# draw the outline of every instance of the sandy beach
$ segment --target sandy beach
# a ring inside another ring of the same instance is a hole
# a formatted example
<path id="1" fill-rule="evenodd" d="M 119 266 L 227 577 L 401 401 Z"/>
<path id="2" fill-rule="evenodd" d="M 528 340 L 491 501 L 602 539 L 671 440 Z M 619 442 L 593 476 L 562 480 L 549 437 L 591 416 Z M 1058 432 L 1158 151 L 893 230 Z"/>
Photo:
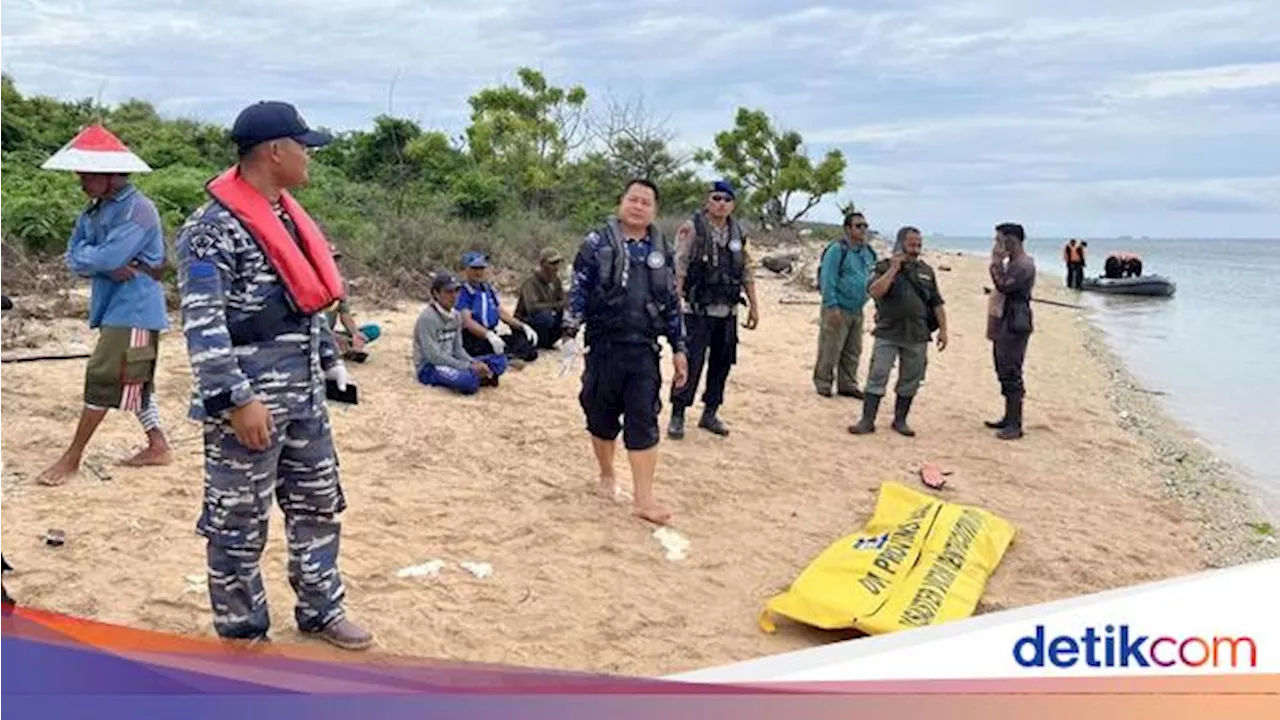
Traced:
<path id="1" fill-rule="evenodd" d="M 417 385 L 410 368 L 411 331 L 421 304 L 405 300 L 394 312 L 357 308 L 360 320 L 384 326 L 369 363 L 351 368 L 363 396 L 358 408 L 331 410 L 349 508 L 344 517 L 341 560 L 351 614 L 375 633 L 383 653 L 658 676 L 812 646 L 837 637 L 786 623 L 769 636 L 755 625 L 761 607 L 832 541 L 862 526 L 882 481 L 899 480 L 920 488 L 912 473 L 925 460 L 952 472 L 942 497 L 994 511 L 1021 531 L 988 587 L 979 611 L 1015 607 L 1158 579 L 1276 554 L 1276 543 L 1250 531 L 1252 501 L 1231 483 L 1229 468 L 1203 453 L 1115 363 L 1079 310 L 1039 304 L 1027 362 L 1027 437 L 1016 443 L 999 442 L 981 424 L 1003 408 L 984 335 L 987 276 L 981 260 L 929 252 L 947 302 L 952 344 L 943 354 L 931 350 L 928 376 L 910 419 L 919 436 L 905 439 L 888 430 L 891 408 L 882 408 L 879 433 L 857 438 L 845 430 L 861 407 L 852 399 L 817 397 L 810 382 L 818 329 L 816 304 L 780 304 L 780 298 L 817 299 L 760 269 L 761 328 L 745 332 L 722 415 L 733 431 L 727 440 L 693 429 L 683 442 L 662 442 L 657 496 L 676 513 L 672 526 L 691 542 L 686 560 L 668 561 L 652 527 L 587 491 L 595 469 L 577 400 L 580 366 L 568 378 L 558 379 L 558 352 L 504 378 L 501 388 L 466 399 Z M 189 634 L 211 634 L 202 539 L 194 534 L 202 483 L 199 427 L 185 419 L 191 381 L 181 333 L 172 329 L 163 339 L 158 395 L 178 460 L 171 467 L 135 470 L 111 466 L 143 439 L 133 416 L 113 412 L 89 448 L 89 467 L 65 487 L 43 488 L 33 478 L 62 451 L 79 413 L 83 361 L 5 365 L 2 383 L 4 552 L 17 571 L 5 583 L 22 604 L 132 626 Z M 294 630 L 282 524 L 276 510 L 264 563 L 276 640 L 303 642 Z M 83 344 L 93 342 L 81 320 L 61 320 L 37 332 L 65 340 L 76 327 Z M 443 560 L 437 577 L 399 578 L 398 569 Z M 66 531 L 66 545 L 47 548 L 39 538 L 50 527 Z M 491 564 L 493 575 L 480 579 L 458 565 L 470 561 Z M 1067 300 L 1054 281 L 1041 281 L 1038 297 Z M 65 351 L 51 340 L 39 350 Z"/>

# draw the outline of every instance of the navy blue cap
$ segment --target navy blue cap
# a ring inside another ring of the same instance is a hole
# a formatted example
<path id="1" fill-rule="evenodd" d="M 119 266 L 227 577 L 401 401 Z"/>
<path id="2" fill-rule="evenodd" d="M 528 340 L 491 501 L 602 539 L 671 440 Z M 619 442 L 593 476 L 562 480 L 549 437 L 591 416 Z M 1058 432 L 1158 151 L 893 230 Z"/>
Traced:
<path id="1" fill-rule="evenodd" d="M 486 256 L 482 252 L 476 251 L 471 251 L 466 253 L 462 257 L 462 266 L 465 268 L 486 268 L 488 264 Z"/>
<path id="2" fill-rule="evenodd" d="M 291 138 L 307 147 L 319 147 L 329 144 L 334 139 L 329 133 L 313 130 L 307 125 L 295 106 L 288 103 L 277 101 L 261 101 L 247 107 L 237 116 L 231 131 L 231 138 L 241 150 L 247 150 L 261 143 L 282 138 Z"/>
<path id="3" fill-rule="evenodd" d="M 721 179 L 716 181 L 712 184 L 712 192 L 720 192 L 728 195 L 731 199 L 736 198 L 736 194 L 731 184 L 726 180 Z"/>
<path id="4" fill-rule="evenodd" d="M 432 279 L 431 288 L 431 292 L 448 291 L 457 289 L 461 284 L 455 276 L 448 272 L 437 272 Z"/>

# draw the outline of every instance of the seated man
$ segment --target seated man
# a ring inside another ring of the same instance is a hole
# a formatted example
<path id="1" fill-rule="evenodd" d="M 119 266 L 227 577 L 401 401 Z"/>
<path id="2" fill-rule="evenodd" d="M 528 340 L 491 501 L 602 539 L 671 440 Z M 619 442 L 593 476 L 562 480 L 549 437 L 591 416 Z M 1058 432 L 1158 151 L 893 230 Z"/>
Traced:
<path id="1" fill-rule="evenodd" d="M 559 273 L 563 258 L 554 248 L 547 247 L 540 252 L 539 267 L 521 286 L 514 316 L 533 328 L 538 339 L 537 347 L 550 350 L 562 335 L 564 310 L 566 306 L 566 295 Z"/>
<path id="2" fill-rule="evenodd" d="M 368 324 L 357 326 L 350 308 L 349 301 L 345 298 L 338 302 L 337 307 L 325 313 L 325 317 L 332 332 L 336 346 L 344 359 L 357 362 L 364 362 L 368 355 L 366 347 L 380 336 L 380 327 L 376 324 Z M 331 246 L 335 261 L 339 261 L 343 254 L 335 246 Z"/>
<path id="3" fill-rule="evenodd" d="M 498 386 L 499 378 L 506 368 L 506 356 L 497 353 L 473 359 L 463 347 L 460 317 L 454 309 L 460 285 L 450 273 L 439 273 L 433 279 L 431 286 L 432 301 L 419 316 L 415 326 L 413 350 L 413 361 L 418 380 L 427 385 L 448 388 L 463 394 L 475 394 L 482 385 Z"/>
<path id="4" fill-rule="evenodd" d="M 492 354 L 505 355 L 527 361 L 536 360 L 538 355 L 536 347 L 539 337 L 532 327 L 517 319 L 501 307 L 495 289 L 486 281 L 487 259 L 482 252 L 468 252 L 463 257 L 464 283 L 458 297 L 456 307 L 464 329 L 463 342 L 465 350 L 474 357 Z M 521 331 L 500 337 L 495 330 L 500 319 L 514 330 Z"/>

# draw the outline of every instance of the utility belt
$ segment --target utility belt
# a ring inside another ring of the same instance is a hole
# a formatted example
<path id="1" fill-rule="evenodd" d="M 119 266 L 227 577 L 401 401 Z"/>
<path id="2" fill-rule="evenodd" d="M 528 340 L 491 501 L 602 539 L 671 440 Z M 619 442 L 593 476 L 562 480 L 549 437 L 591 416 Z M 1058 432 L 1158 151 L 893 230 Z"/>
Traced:
<path id="1" fill-rule="evenodd" d="M 310 335 L 311 316 L 294 311 L 287 301 L 283 299 L 269 300 L 261 310 L 238 322 L 227 324 L 232 346 L 244 346 L 273 341 L 276 337 L 286 334 L 299 334 Z"/>

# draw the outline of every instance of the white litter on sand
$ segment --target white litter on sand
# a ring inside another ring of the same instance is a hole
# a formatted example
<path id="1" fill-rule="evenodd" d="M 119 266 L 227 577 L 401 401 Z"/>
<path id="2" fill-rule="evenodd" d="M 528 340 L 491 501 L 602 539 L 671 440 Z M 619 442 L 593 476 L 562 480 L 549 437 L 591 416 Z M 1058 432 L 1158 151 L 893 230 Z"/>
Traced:
<path id="1" fill-rule="evenodd" d="M 666 553 L 666 559 L 673 561 L 684 560 L 687 556 L 687 552 L 691 545 L 690 541 L 673 529 L 664 526 L 654 531 L 653 537 L 661 543 Z"/>
<path id="2" fill-rule="evenodd" d="M 191 574 L 184 577 L 187 583 L 187 587 L 183 591 L 184 594 L 200 591 L 206 587 L 206 575 Z"/>
<path id="3" fill-rule="evenodd" d="M 460 567 L 471 572 L 472 575 L 479 579 L 484 579 L 492 576 L 493 572 L 492 566 L 488 563 L 480 562 L 463 561 L 458 563 Z"/>
<path id="4" fill-rule="evenodd" d="M 441 571 L 446 565 L 444 561 L 436 559 L 419 565 L 405 567 L 396 572 L 397 578 L 415 578 L 426 577 L 431 578 L 438 577 Z"/>

